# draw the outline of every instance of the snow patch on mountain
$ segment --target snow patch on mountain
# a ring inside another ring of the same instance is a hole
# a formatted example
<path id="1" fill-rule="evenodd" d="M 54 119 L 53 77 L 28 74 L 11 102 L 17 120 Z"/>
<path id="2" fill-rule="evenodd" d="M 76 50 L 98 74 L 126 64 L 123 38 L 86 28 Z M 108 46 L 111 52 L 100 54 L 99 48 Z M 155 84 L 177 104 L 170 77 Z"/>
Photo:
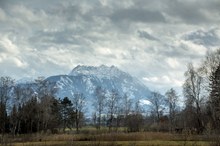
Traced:
<path id="1" fill-rule="evenodd" d="M 101 87 L 106 90 L 107 96 L 110 95 L 111 90 L 117 90 L 120 97 L 123 97 L 125 93 L 129 98 L 133 100 L 134 103 L 138 101 L 143 102 L 143 105 L 146 105 L 146 102 L 151 95 L 151 91 L 141 82 L 136 78 L 127 73 L 122 71 L 114 66 L 109 66 L 102 65 L 97 67 L 93 66 L 78 66 L 73 69 L 68 75 L 61 75 L 51 76 L 45 79 L 50 84 L 48 88 L 56 88 L 57 92 L 55 96 L 56 97 L 61 99 L 65 97 L 72 99 L 75 93 L 82 93 L 86 98 L 86 108 L 89 109 L 89 114 L 91 114 L 93 107 L 94 96 L 95 96 L 94 92 L 97 87 Z M 17 81 L 17 84 L 23 87 L 27 87 L 27 88 L 31 87 L 37 96 L 37 91 L 38 83 L 32 78 L 25 78 Z"/>
<path id="2" fill-rule="evenodd" d="M 116 77 L 120 77 L 127 76 L 128 74 L 118 69 L 117 67 L 113 66 L 109 67 L 104 65 L 98 66 L 100 67 L 90 66 L 83 66 L 79 65 L 73 69 L 69 74 L 69 76 L 86 75 L 94 76 L 100 79 L 106 78 L 109 79 Z"/>
<path id="3" fill-rule="evenodd" d="M 137 100 L 144 99 L 149 97 L 151 92 L 145 85 L 136 78 L 133 77 L 127 73 L 120 70 L 117 67 L 113 66 L 110 67 L 103 65 L 97 67 L 93 66 L 81 66 L 79 65 L 73 69 L 69 74 L 70 75 L 64 75 L 52 76 L 46 79 L 54 83 L 59 90 L 58 91 L 58 96 L 61 98 L 67 96 L 71 98 L 72 94 L 77 92 L 82 93 L 86 96 L 88 100 L 92 100 L 94 97 L 94 92 L 96 87 L 100 86 L 105 89 L 109 92 L 114 89 L 118 91 L 121 96 L 126 93 L 128 95 L 132 98 Z"/>

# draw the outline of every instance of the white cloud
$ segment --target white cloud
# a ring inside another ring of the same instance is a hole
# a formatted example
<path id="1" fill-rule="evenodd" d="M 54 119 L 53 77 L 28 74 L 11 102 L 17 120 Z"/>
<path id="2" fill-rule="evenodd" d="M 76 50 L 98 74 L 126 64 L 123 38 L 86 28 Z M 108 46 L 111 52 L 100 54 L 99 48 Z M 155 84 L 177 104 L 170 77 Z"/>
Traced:
<path id="1" fill-rule="evenodd" d="M 19 59 L 15 57 L 14 56 L 11 60 L 14 62 L 17 67 L 19 67 L 24 68 L 28 66 L 28 64 L 26 62 L 22 61 Z"/>
<path id="2" fill-rule="evenodd" d="M 176 58 L 172 58 L 168 57 L 166 60 L 166 61 L 170 67 L 174 69 L 180 67 L 180 64 Z"/>
<path id="3" fill-rule="evenodd" d="M 36 18 L 32 11 L 27 8 L 23 5 L 16 5 L 14 6 L 13 6 L 11 11 L 13 14 L 18 16 L 28 21 L 33 22 L 39 19 L 40 18 Z"/>
<path id="4" fill-rule="evenodd" d="M 206 54 L 207 48 L 206 47 L 202 45 L 198 45 L 193 43 L 189 41 L 180 40 L 182 41 L 180 42 L 183 47 L 186 47 L 192 50 L 193 53 L 198 54 L 202 56 L 204 56 Z"/>
<path id="5" fill-rule="evenodd" d="M 159 78 L 157 77 L 151 77 L 147 78 L 149 77 L 144 77 L 143 79 L 149 82 L 154 82 L 154 83 L 159 81 Z"/>
<path id="6" fill-rule="evenodd" d="M 199 61 L 205 54 L 210 45 L 207 47 L 207 39 L 214 48 L 219 43 L 220 35 L 219 21 L 220 23 L 219 10 L 219 1 L 213 1 L 197 0 L 184 2 L 180 1 L 158 0 L 153 1 L 147 0 L 136 0 L 116 1 L 112 0 L 88 1 L 74 1 L 70 0 L 64 1 L 53 0 L 45 1 L 41 0 L 37 1 L 30 1 L 22 0 L 20 1 L 4 1 L 5 7 L 0 7 L 0 32 L 1 36 L 0 41 L 0 74 L 5 75 L 11 75 L 16 78 L 20 78 L 24 76 L 33 76 L 42 75 L 46 76 L 58 74 L 67 74 L 76 64 L 95 65 L 105 64 L 108 65 L 115 65 L 137 77 L 145 83 L 151 89 L 166 89 L 173 86 L 180 88 L 184 79 L 183 74 L 186 68 L 186 64 L 191 61 Z M 195 39 L 185 39 L 183 36 L 190 36 L 190 32 Z M 204 32 L 197 35 L 195 34 L 200 29 Z"/>
<path id="7" fill-rule="evenodd" d="M 103 55 L 108 56 L 113 54 L 112 49 L 103 47 L 99 47 L 101 48 L 96 48 L 97 53 L 100 53 L 98 54 Z"/>
<path id="8" fill-rule="evenodd" d="M 179 91 L 181 87 L 182 87 L 184 79 L 183 80 L 183 76 L 179 75 L 182 77 L 180 79 L 180 77 L 178 78 L 174 76 L 163 75 L 163 76 L 146 77 L 143 77 L 143 83 L 147 85 L 148 86 L 152 87 L 152 89 L 158 91 L 158 90 L 164 93 L 169 89 L 172 88 L 177 88 Z"/>
<path id="9" fill-rule="evenodd" d="M 14 42 L 8 38 L 8 33 L 7 35 L 3 35 L 0 39 L 0 48 L 1 52 L 6 52 L 12 54 L 18 54 L 20 52 L 18 48 Z"/>

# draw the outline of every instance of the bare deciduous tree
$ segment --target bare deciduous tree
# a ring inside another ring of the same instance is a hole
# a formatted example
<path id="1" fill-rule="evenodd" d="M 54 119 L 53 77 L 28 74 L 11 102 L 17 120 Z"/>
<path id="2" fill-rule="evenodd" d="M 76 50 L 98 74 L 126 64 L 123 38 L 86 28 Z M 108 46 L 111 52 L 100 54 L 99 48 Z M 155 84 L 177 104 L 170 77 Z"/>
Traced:
<path id="1" fill-rule="evenodd" d="M 127 94 L 123 94 L 125 95 L 122 97 L 122 107 L 121 105 L 123 112 L 123 113 L 125 116 L 125 117 L 129 114 L 131 110 L 132 102 L 128 95 Z"/>
<path id="2" fill-rule="evenodd" d="M 213 72 L 215 72 L 220 62 L 220 48 L 215 51 L 211 51 L 207 52 L 205 60 L 203 61 L 201 66 L 200 69 L 205 75 L 207 75 L 208 78 Z"/>
<path id="3" fill-rule="evenodd" d="M 107 105 L 108 119 L 108 123 L 109 131 L 111 131 L 113 125 L 114 119 L 117 115 L 116 116 L 118 108 L 117 106 L 119 99 L 119 95 L 117 90 L 112 90 L 108 98 L 107 99 Z"/>
<path id="4" fill-rule="evenodd" d="M 158 92 L 152 92 L 151 96 L 149 100 L 151 103 L 151 111 L 154 117 L 155 117 L 155 121 L 157 124 L 157 131 L 159 131 L 160 119 L 163 114 L 163 112 L 165 108 L 165 106 L 164 108 L 166 102 L 165 101 L 164 97 Z"/>
<path id="5" fill-rule="evenodd" d="M 104 108 L 106 104 L 106 91 L 100 87 L 97 87 L 95 90 L 95 97 L 94 104 L 93 104 L 95 108 L 98 113 L 98 117 L 95 118 L 98 119 L 98 123 L 97 128 L 100 129 L 101 125 L 102 113 L 103 115 Z"/>
<path id="6" fill-rule="evenodd" d="M 142 113 L 143 111 L 140 105 L 140 101 L 136 101 L 135 104 L 134 111 L 131 112 L 133 113 L 129 113 L 126 118 L 127 120 L 128 133 L 129 132 L 139 132 L 143 126 L 144 119 Z"/>
<path id="7" fill-rule="evenodd" d="M 83 121 L 83 111 L 85 107 L 85 99 L 86 99 L 84 95 L 81 93 L 75 93 L 74 95 L 73 102 L 73 106 L 75 113 L 75 120 L 76 132 L 79 133 L 79 129 Z"/>
<path id="8" fill-rule="evenodd" d="M 173 132 L 175 125 L 175 119 L 177 108 L 178 95 L 177 95 L 176 91 L 172 88 L 166 92 L 166 95 L 165 93 L 168 102 L 169 110 L 169 128 L 170 132 Z"/>
<path id="9" fill-rule="evenodd" d="M 127 94 L 124 94 L 123 98 L 122 96 L 122 102 L 120 108 L 121 106 L 121 112 L 124 118 L 123 117 L 124 122 L 123 120 L 123 125 L 126 129 L 126 125 L 128 128 L 128 116 L 131 111 L 132 103 L 132 102 L 128 95 Z"/>
<path id="10" fill-rule="evenodd" d="M 202 117 L 202 113 L 201 108 L 204 101 L 204 97 L 202 95 L 202 86 L 203 80 L 202 76 L 198 73 L 192 64 L 190 64 L 188 65 L 188 69 L 185 73 L 186 80 L 183 86 L 183 92 L 186 99 L 185 103 L 186 105 L 186 111 L 188 111 L 188 114 L 192 116 L 192 118 L 196 118 L 195 119 L 189 126 L 189 128 L 196 128 L 198 133 L 200 133 L 203 131 L 204 127 Z M 193 111 L 195 111 L 195 115 L 192 115 Z"/>

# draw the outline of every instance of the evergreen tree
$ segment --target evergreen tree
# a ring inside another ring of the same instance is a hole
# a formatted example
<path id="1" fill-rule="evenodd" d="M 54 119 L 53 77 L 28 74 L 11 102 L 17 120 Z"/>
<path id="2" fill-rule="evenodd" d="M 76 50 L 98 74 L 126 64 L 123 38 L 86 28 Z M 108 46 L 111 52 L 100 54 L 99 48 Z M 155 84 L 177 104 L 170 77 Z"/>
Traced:
<path id="1" fill-rule="evenodd" d="M 7 128 L 6 128 L 8 123 L 7 123 L 8 118 L 7 111 L 8 105 L 8 101 L 10 97 L 10 92 L 14 84 L 14 80 L 12 78 L 8 77 L 1 77 L 0 80 L 0 132 L 2 136 L 2 139 L 4 135 L 7 130 Z"/>
<path id="2" fill-rule="evenodd" d="M 71 129 L 72 126 L 71 125 L 72 121 L 73 107 L 72 108 L 73 105 L 71 101 L 68 97 L 64 97 L 64 99 L 60 101 L 61 105 L 61 111 L 60 111 L 62 116 L 63 130 L 65 133 L 65 130 L 67 127 Z"/>
<path id="3" fill-rule="evenodd" d="M 210 77 L 210 82 L 211 80 L 210 84 L 211 90 L 210 95 L 210 99 L 209 104 L 210 102 L 210 107 L 212 115 L 211 120 L 212 118 L 213 128 L 214 128 L 219 130 L 220 128 L 220 64 L 219 64 L 216 70 L 217 71 L 214 71 Z"/>

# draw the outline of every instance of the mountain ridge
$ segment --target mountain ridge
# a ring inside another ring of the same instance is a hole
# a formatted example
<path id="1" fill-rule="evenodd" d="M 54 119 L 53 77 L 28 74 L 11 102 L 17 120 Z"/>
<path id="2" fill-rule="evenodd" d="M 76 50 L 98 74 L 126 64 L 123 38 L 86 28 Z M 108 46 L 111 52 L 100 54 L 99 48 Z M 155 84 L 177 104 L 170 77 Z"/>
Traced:
<path id="1" fill-rule="evenodd" d="M 120 70 L 115 66 L 113 65 L 109 67 L 105 65 L 95 66 L 91 66 L 79 65 L 72 69 L 72 71 L 67 75 L 71 76 L 83 74 L 84 75 L 94 75 L 100 78 L 109 78 L 114 77 L 121 76 L 125 75 L 124 76 L 128 75 L 127 73 Z"/>
<path id="2" fill-rule="evenodd" d="M 141 82 L 138 79 L 123 71 L 114 66 L 110 66 L 110 67 L 104 65 L 98 66 L 85 66 L 79 65 L 72 69 L 72 71 L 67 75 L 61 75 L 51 76 L 46 79 L 47 80 L 55 83 L 59 90 L 57 95 L 62 97 L 66 96 L 70 96 L 69 97 L 73 96 L 74 91 L 75 92 L 79 92 L 85 94 L 89 98 L 93 98 L 94 95 L 93 95 L 95 88 L 99 86 L 109 91 L 115 89 L 122 94 L 128 94 L 131 98 L 139 100 L 140 99 L 144 99 L 148 97 L 150 95 L 151 91 Z"/>
<path id="3" fill-rule="evenodd" d="M 109 93 L 113 90 L 117 91 L 120 97 L 121 97 L 125 94 L 131 99 L 135 102 L 149 99 L 151 92 L 145 85 L 136 78 L 131 76 L 131 75 L 123 71 L 122 71 L 115 66 L 111 66 L 109 67 L 104 65 L 98 66 L 85 66 L 79 65 L 74 68 L 73 68 L 69 74 L 65 75 L 60 75 L 50 76 L 45 79 L 45 81 L 48 81 L 53 84 L 49 87 L 52 88 L 56 88 L 57 90 L 55 97 L 59 98 L 61 99 L 68 96 L 71 101 L 74 97 L 74 93 L 82 93 L 86 98 L 87 106 L 89 109 L 93 109 L 92 107 L 94 99 L 94 94 L 95 90 L 97 87 L 101 87 L 106 90 L 107 93 Z"/>

